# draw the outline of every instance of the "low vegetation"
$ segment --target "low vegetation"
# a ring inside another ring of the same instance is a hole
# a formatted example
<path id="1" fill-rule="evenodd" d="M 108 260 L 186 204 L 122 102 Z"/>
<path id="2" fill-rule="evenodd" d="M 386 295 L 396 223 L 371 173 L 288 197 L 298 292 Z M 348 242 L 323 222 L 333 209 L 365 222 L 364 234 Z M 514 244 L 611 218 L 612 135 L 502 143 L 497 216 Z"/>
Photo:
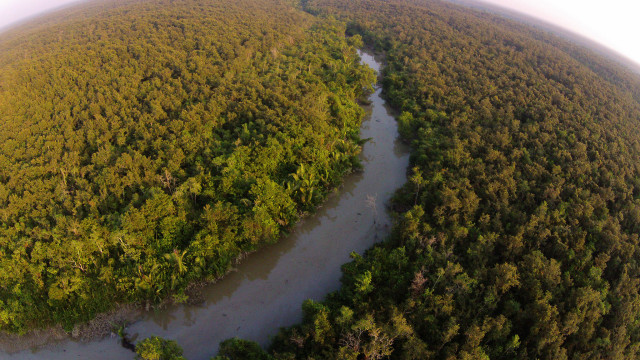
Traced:
<path id="1" fill-rule="evenodd" d="M 137 360 L 186 360 L 182 355 L 183 351 L 175 341 L 166 340 L 155 336 L 143 340 L 136 344 L 135 351 Z"/>

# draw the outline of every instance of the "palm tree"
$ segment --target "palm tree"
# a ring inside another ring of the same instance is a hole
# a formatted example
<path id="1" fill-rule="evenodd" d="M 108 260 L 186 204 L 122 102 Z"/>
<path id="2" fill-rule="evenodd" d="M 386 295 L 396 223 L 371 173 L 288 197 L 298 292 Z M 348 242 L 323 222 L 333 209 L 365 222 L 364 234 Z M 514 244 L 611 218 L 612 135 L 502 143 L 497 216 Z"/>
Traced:
<path id="1" fill-rule="evenodd" d="M 175 263 L 179 275 L 183 275 L 186 271 L 187 269 L 185 265 L 184 264 L 183 259 L 187 251 L 188 250 L 184 250 L 181 254 L 176 248 L 172 253 L 165 254 L 164 257 L 167 260 Z"/>
<path id="2" fill-rule="evenodd" d="M 183 260 L 187 250 L 183 250 L 181 254 L 176 248 L 172 253 L 165 254 L 164 257 L 166 260 L 174 263 L 178 273 L 178 276 L 181 276 L 186 273 L 187 268 L 186 267 Z M 175 273 L 171 275 L 171 287 L 172 291 L 175 288 L 177 277 Z"/>

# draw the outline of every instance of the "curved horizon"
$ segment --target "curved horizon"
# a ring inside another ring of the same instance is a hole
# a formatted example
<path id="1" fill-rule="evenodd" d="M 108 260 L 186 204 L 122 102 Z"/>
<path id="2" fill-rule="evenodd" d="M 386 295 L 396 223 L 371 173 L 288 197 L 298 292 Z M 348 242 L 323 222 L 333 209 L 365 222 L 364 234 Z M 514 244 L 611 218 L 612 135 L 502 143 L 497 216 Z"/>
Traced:
<path id="1" fill-rule="evenodd" d="M 543 0 L 465 0 L 459 1 L 453 0 L 467 5 L 474 4 L 480 6 L 486 5 L 493 6 L 509 11 L 513 11 L 553 25 L 581 36 L 612 51 L 612 55 L 617 55 L 631 62 L 638 68 L 634 69 L 640 72 L 640 44 L 634 40 L 635 34 L 640 33 L 640 23 L 632 20 L 640 11 L 640 3 L 635 3 L 623 0 L 609 0 L 606 7 L 601 1 L 593 0 L 563 0 L 559 1 Z M 48 14 L 65 7 L 77 5 L 88 0 L 7 0 L 0 4 L 0 33 L 26 22 Z"/>
<path id="2" fill-rule="evenodd" d="M 563 0 L 559 1 L 541 0 L 536 1 L 528 0 L 460 0 L 461 3 L 485 6 L 511 13 L 516 13 L 555 27 L 555 29 L 545 29 L 551 32 L 568 37 L 576 35 L 592 44 L 581 44 L 593 50 L 607 50 L 619 60 L 627 60 L 625 64 L 633 68 L 640 73 L 640 43 L 635 42 L 635 34 L 640 33 L 640 23 L 631 20 L 635 14 L 640 13 L 640 3 L 634 3 L 623 0 L 609 0 L 609 6 L 603 7 L 601 1 L 593 0 Z M 595 49 L 590 45 L 597 45 L 601 49 Z"/>

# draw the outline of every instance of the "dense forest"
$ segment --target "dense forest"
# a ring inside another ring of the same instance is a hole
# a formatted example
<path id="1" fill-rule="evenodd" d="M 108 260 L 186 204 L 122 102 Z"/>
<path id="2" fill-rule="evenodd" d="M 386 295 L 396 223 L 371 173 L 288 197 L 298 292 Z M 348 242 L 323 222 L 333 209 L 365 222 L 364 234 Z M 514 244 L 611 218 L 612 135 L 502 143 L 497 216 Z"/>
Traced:
<path id="1" fill-rule="evenodd" d="M 221 277 L 239 256 L 278 239 L 303 213 L 312 211 L 344 174 L 358 167 L 359 127 L 363 112 L 355 101 L 374 81 L 373 72 L 360 65 L 355 49 L 363 44 L 384 55 L 386 63 L 381 78 L 385 97 L 398 112 L 399 132 L 412 149 L 408 183 L 396 193 L 391 209 L 397 221 L 390 237 L 343 267 L 342 288 L 321 302 L 305 301 L 302 324 L 281 330 L 267 351 L 241 338 L 223 341 L 217 359 L 640 359 L 640 78 L 603 57 L 544 31 L 487 13 L 435 0 L 225 0 L 128 0 L 90 3 L 36 25 L 27 26 L 0 36 L 0 330 L 19 332 L 56 323 L 69 327 L 121 302 L 158 303 L 164 300 L 187 301 L 185 290 L 193 281 Z M 136 349 L 139 359 L 183 359 L 177 343 L 154 337 L 139 342 Z"/>
<path id="2" fill-rule="evenodd" d="M 287 1 L 261 0 L 206 1 L 190 0 L 91 2 L 1 35 L 0 46 L 0 330 L 19 332 L 58 323 L 68 328 L 126 301 L 153 304 L 166 300 L 187 301 L 186 287 L 194 281 L 219 278 L 239 256 L 278 239 L 303 213 L 312 211 L 331 187 L 339 183 L 343 175 L 358 166 L 359 126 L 364 112 L 355 101 L 374 81 L 373 71 L 359 64 L 356 48 L 362 46 L 358 37 L 345 38 L 345 23 L 315 18 Z"/>
<path id="3" fill-rule="evenodd" d="M 348 23 L 348 35 L 360 34 L 366 43 L 387 57 L 382 81 L 387 99 L 399 112 L 398 122 L 402 136 L 412 147 L 410 181 L 397 194 L 393 205 L 398 223 L 389 239 L 343 267 L 343 287 L 323 302 L 306 301 L 303 305 L 304 323 L 280 332 L 268 353 L 237 340 L 223 344 L 220 357 L 226 359 L 593 359 L 631 359 L 640 358 L 640 245 L 640 82 L 637 76 L 587 50 L 579 49 L 557 37 L 496 16 L 436 1 L 310 0 L 305 2 L 306 10 L 323 18 L 333 17 Z"/>

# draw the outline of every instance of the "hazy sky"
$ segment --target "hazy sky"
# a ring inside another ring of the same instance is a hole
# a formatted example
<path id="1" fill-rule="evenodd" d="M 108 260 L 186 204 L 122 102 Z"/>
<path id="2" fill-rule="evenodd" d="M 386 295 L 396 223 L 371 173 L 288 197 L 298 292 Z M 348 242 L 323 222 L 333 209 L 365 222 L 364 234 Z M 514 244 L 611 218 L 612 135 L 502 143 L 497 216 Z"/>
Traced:
<path id="1" fill-rule="evenodd" d="M 632 59 L 640 65 L 640 0 L 482 0 L 495 4 L 517 10 L 548 21 L 572 30 L 607 46 Z M 6 25 L 44 11 L 78 1 L 76 0 L 0 0 L 0 28 Z"/>
<path id="2" fill-rule="evenodd" d="M 483 1 L 509 8 L 537 17 L 571 30 L 615 50 L 620 53 L 640 64 L 640 0 L 484 0 Z"/>
<path id="3" fill-rule="evenodd" d="M 12 23 L 33 15 L 53 9 L 60 6 L 75 2 L 78 0 L 0 0 L 0 28 Z"/>

